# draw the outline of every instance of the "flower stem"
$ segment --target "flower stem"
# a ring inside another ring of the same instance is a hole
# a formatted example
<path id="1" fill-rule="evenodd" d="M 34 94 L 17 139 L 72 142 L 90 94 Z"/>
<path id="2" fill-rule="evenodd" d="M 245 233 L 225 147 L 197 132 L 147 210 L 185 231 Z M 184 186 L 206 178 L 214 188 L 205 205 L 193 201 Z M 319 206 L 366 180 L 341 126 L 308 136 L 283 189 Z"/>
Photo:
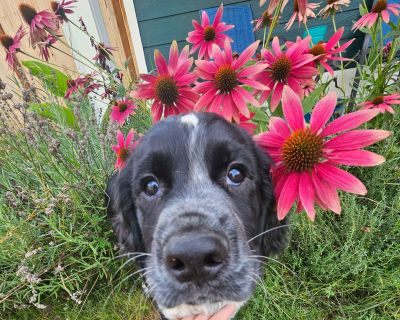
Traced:
<path id="1" fill-rule="evenodd" d="M 275 10 L 273 20 L 270 27 L 267 38 L 266 42 L 264 43 L 264 47 L 267 48 L 270 40 L 271 40 L 272 34 L 277 24 L 280 14 L 283 4 L 284 0 L 280 0 L 278 5 L 276 9 Z"/>
<path id="2" fill-rule="evenodd" d="M 307 33 L 311 40 L 310 39 L 311 46 L 315 46 L 314 45 L 312 38 L 312 37 L 307 26 L 307 23 L 304 23 L 304 27 L 305 27 Z"/>
<path id="3" fill-rule="evenodd" d="M 342 91 L 345 92 L 344 81 L 344 67 L 342 59 L 340 62 L 341 68 L 341 79 L 342 84 L 341 82 Z M 334 29 L 334 30 L 336 34 L 337 30 L 335 18 L 335 14 L 332 14 L 332 22 Z M 340 58 L 342 58 L 342 54 L 340 51 L 339 54 Z M 340 47 L 340 41 L 338 41 L 338 47 Z"/>

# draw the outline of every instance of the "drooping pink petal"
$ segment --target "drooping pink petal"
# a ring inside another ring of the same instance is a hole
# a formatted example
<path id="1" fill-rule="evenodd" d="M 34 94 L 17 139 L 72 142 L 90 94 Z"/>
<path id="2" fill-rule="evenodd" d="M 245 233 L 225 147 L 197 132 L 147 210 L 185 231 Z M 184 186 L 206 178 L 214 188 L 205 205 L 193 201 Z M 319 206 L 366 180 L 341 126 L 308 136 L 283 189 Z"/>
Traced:
<path id="1" fill-rule="evenodd" d="M 290 87 L 286 86 L 283 89 L 282 99 L 282 103 L 283 113 L 291 129 L 294 131 L 299 129 L 303 129 L 305 124 L 303 111 L 301 102 L 299 98 L 293 91 Z"/>
<path id="2" fill-rule="evenodd" d="M 320 179 L 316 173 L 317 172 L 313 172 L 312 175 L 312 180 L 314 185 L 314 189 L 316 193 L 316 196 L 323 204 L 325 206 L 337 214 L 341 214 L 341 209 L 340 200 L 338 196 L 337 192 L 334 187 Z"/>
<path id="3" fill-rule="evenodd" d="M 277 210 L 278 220 L 282 220 L 287 214 L 291 208 L 294 202 L 298 198 L 299 179 L 300 175 L 296 171 L 288 175 L 280 193 L 278 200 L 277 206 Z"/>
<path id="4" fill-rule="evenodd" d="M 332 115 L 336 106 L 337 100 L 336 93 L 332 92 L 318 102 L 314 108 L 311 117 L 310 124 L 310 128 L 314 133 L 318 133 L 325 125 Z"/>
<path id="5" fill-rule="evenodd" d="M 375 153 L 365 150 L 359 150 L 339 151 L 335 150 L 335 151 L 328 153 L 327 157 L 330 161 L 339 164 L 349 166 L 375 166 L 380 164 L 386 161 L 384 157 Z"/>
<path id="6" fill-rule="evenodd" d="M 317 172 L 318 176 L 322 178 L 325 182 L 339 189 L 352 193 L 363 195 L 367 194 L 367 190 L 364 185 L 361 181 L 351 174 L 343 170 L 328 164 L 322 163 L 318 165 Z"/>
<path id="7" fill-rule="evenodd" d="M 313 221 L 315 220 L 314 196 L 314 190 L 313 185 L 310 174 L 309 172 L 302 172 L 299 179 L 299 197 L 303 206 L 306 211 L 309 218 Z"/>

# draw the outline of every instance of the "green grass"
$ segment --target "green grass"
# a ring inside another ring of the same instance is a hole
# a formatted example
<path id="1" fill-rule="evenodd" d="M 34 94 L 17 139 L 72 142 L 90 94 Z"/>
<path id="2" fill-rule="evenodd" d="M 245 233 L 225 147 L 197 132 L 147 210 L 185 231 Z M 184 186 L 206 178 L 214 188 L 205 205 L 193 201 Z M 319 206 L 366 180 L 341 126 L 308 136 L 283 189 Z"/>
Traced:
<path id="1" fill-rule="evenodd" d="M 343 213 L 339 216 L 329 212 L 319 212 L 314 223 L 310 222 L 304 214 L 299 215 L 291 214 L 291 240 L 288 248 L 282 256 L 275 258 L 266 264 L 264 274 L 253 297 L 237 316 L 236 319 L 382 319 L 400 319 L 400 222 L 399 218 L 400 202 L 399 133 L 396 129 L 400 127 L 399 114 L 394 117 L 384 115 L 376 121 L 384 122 L 384 127 L 395 132 L 394 136 L 376 146 L 374 150 L 385 156 L 387 160 L 383 165 L 373 168 L 356 169 L 352 172 L 364 181 L 369 191 L 366 198 L 343 193 L 342 198 Z M 61 300 L 53 300 L 48 309 L 41 311 L 30 309 L 7 315 L 8 319 L 159 319 L 150 302 L 141 293 L 140 286 L 137 279 L 125 281 L 120 290 L 113 291 L 109 285 L 103 285 L 93 291 L 86 301 L 80 305 L 70 302 L 66 303 Z"/>

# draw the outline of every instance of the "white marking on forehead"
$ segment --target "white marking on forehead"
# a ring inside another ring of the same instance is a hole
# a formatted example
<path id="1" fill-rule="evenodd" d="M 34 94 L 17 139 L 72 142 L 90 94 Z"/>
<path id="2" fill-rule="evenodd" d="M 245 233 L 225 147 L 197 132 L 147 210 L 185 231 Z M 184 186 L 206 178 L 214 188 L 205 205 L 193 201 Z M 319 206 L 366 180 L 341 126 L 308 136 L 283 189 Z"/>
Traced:
<path id="1" fill-rule="evenodd" d="M 181 123 L 185 123 L 192 126 L 196 127 L 199 121 L 198 117 L 194 114 L 190 113 L 192 114 L 188 114 L 181 117 Z"/>

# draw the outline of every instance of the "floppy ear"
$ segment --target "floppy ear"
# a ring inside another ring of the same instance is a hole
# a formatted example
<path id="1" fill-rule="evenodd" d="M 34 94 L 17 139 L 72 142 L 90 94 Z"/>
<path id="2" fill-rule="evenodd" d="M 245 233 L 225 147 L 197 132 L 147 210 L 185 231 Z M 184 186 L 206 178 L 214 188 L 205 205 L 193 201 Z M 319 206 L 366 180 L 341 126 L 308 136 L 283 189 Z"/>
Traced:
<path id="1" fill-rule="evenodd" d="M 261 216 L 261 229 L 259 233 L 265 232 L 261 240 L 261 251 L 263 255 L 268 256 L 272 254 L 275 254 L 283 250 L 287 243 L 288 227 L 284 226 L 287 222 L 286 218 L 281 221 L 277 219 L 276 204 L 270 169 L 272 161 L 265 153 L 264 151 L 257 146 L 256 151 L 259 164 L 261 180 L 260 188 L 261 198 L 260 208 Z"/>
<path id="2" fill-rule="evenodd" d="M 141 229 L 140 228 L 136 212 L 136 208 L 133 200 L 131 184 L 131 171 L 128 166 L 119 173 L 113 175 L 107 185 L 106 194 L 107 214 L 112 223 L 113 230 L 118 242 L 121 253 L 138 252 L 144 252 L 144 246 Z"/>

